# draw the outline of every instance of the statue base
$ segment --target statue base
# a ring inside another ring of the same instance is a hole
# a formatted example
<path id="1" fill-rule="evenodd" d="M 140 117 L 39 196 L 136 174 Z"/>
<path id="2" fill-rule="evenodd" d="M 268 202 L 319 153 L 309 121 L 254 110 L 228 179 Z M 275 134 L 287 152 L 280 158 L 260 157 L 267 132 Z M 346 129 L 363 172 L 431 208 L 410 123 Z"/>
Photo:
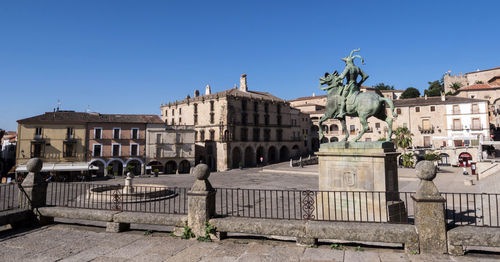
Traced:
<path id="1" fill-rule="evenodd" d="M 318 219 L 354 221 L 388 222 L 407 222 L 407 215 L 404 204 L 400 199 L 398 188 L 397 152 L 392 142 L 376 141 L 378 142 L 336 142 L 321 144 L 319 152 L 319 190 L 328 192 L 320 192 L 316 197 L 316 206 Z"/>

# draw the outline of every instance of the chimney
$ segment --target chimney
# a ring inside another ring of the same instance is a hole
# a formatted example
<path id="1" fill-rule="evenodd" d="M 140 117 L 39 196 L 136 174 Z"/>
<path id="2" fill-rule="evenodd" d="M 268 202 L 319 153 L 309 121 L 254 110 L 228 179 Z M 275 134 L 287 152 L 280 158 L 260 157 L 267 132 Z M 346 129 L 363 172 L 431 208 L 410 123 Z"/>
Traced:
<path id="1" fill-rule="evenodd" d="M 425 100 L 427 100 L 427 94 L 425 94 L 424 97 Z"/>
<path id="2" fill-rule="evenodd" d="M 206 85 L 206 90 L 205 95 L 210 95 L 211 93 L 211 88 L 209 84 Z"/>
<path id="3" fill-rule="evenodd" d="M 315 97 L 315 93 L 313 93 L 312 96 Z"/>
<path id="4" fill-rule="evenodd" d="M 198 97 L 199 95 L 199 90 L 195 90 L 194 93 L 194 97 Z"/>
<path id="5" fill-rule="evenodd" d="M 441 92 L 441 101 L 445 101 L 446 100 L 445 93 L 443 92 Z"/>
<path id="6" fill-rule="evenodd" d="M 246 74 L 242 74 L 240 80 L 240 89 L 241 91 L 246 92 L 248 91 L 247 84 L 247 78 L 246 80 L 247 75 Z"/>

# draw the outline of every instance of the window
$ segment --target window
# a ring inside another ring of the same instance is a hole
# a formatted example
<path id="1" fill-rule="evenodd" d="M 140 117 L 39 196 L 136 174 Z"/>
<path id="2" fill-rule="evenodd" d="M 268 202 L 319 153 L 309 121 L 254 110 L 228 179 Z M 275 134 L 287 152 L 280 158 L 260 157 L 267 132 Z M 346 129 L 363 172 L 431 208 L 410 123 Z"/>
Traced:
<path id="1" fill-rule="evenodd" d="M 415 112 L 420 112 L 420 107 L 415 107 Z"/>
<path id="2" fill-rule="evenodd" d="M 424 147 L 431 147 L 431 137 L 429 136 L 424 136 Z"/>
<path id="3" fill-rule="evenodd" d="M 130 147 L 130 156 L 138 156 L 139 146 L 138 144 L 131 144 Z"/>
<path id="4" fill-rule="evenodd" d="M 210 113 L 210 123 L 213 124 L 214 124 L 215 120 L 214 113 Z"/>
<path id="5" fill-rule="evenodd" d="M 67 139 L 73 139 L 73 129 L 72 127 L 68 127 L 67 129 L 67 133 L 66 135 Z"/>
<path id="6" fill-rule="evenodd" d="M 401 110 L 402 109 L 398 108 L 397 107 L 396 112 L 399 116 L 401 114 Z"/>
<path id="7" fill-rule="evenodd" d="M 181 134 L 177 133 L 176 136 L 176 143 L 179 143 L 177 144 L 182 143 Z"/>
<path id="8" fill-rule="evenodd" d="M 279 129 L 277 129 L 276 132 L 276 140 L 278 141 L 282 141 L 283 139 L 283 130 Z"/>
<path id="9" fill-rule="evenodd" d="M 431 106 L 430 109 L 431 112 L 434 112 L 435 110 L 435 106 Z"/>
<path id="10" fill-rule="evenodd" d="M 248 123 L 247 118 L 247 114 L 246 113 L 242 113 L 242 120 L 241 121 L 242 125 L 247 125 L 247 121 Z"/>
<path id="11" fill-rule="evenodd" d="M 131 138 L 134 139 L 139 139 L 139 128 L 132 128 L 131 131 Z"/>
<path id="12" fill-rule="evenodd" d="M 455 130 L 462 130 L 461 120 L 459 119 L 453 119 L 453 125 L 452 129 Z"/>
<path id="13" fill-rule="evenodd" d="M 114 128 L 113 131 L 113 138 L 116 139 L 120 139 L 121 137 L 121 129 L 119 128 Z"/>
<path id="14" fill-rule="evenodd" d="M 258 112 L 258 102 L 254 102 L 254 112 Z"/>
<path id="15" fill-rule="evenodd" d="M 161 144 L 162 142 L 162 135 L 161 134 L 157 134 L 156 137 L 156 142 L 157 144 Z"/>
<path id="16" fill-rule="evenodd" d="M 214 111 L 214 101 L 210 101 L 210 111 Z"/>
<path id="17" fill-rule="evenodd" d="M 112 147 L 112 156 L 116 157 L 121 155 L 121 145 L 119 144 L 113 144 Z"/>
<path id="18" fill-rule="evenodd" d="M 156 146 L 156 150 L 155 155 L 156 153 L 156 158 L 161 158 L 161 147 L 160 146 Z"/>
<path id="19" fill-rule="evenodd" d="M 473 118 L 472 121 L 472 128 L 470 129 L 477 130 L 481 130 L 481 126 L 480 119 L 478 118 Z"/>
<path id="20" fill-rule="evenodd" d="M 198 124 L 198 115 L 194 115 L 194 123 L 195 125 Z"/>
<path id="21" fill-rule="evenodd" d="M 271 131 L 270 129 L 264 129 L 264 141 L 268 142 L 269 140 L 270 142 Z"/>
<path id="22" fill-rule="evenodd" d="M 209 131 L 210 135 L 210 140 L 213 141 L 215 140 L 215 131 L 213 130 L 211 130 Z"/>
<path id="23" fill-rule="evenodd" d="M 203 141 L 205 140 L 205 132 L 206 131 L 202 130 L 200 132 L 200 140 Z"/>
<path id="24" fill-rule="evenodd" d="M 422 131 L 427 131 L 431 130 L 430 119 L 423 119 L 422 122 Z"/>
<path id="25" fill-rule="evenodd" d="M 247 101 L 245 100 L 243 100 L 241 101 L 242 105 L 242 110 L 245 111 L 247 110 Z"/>
<path id="26" fill-rule="evenodd" d="M 350 125 L 349 131 L 350 129 L 350 134 L 355 134 L 355 126 L 354 125 Z"/>
<path id="27" fill-rule="evenodd" d="M 277 114 L 281 114 L 281 108 L 279 104 L 277 106 Z"/>
<path id="28" fill-rule="evenodd" d="M 75 157 L 76 155 L 76 141 L 72 140 L 74 141 L 65 141 L 63 144 L 63 157 L 67 158 L 68 157 Z"/>
<path id="29" fill-rule="evenodd" d="M 269 109 L 269 107 L 268 103 L 265 103 L 264 105 L 264 109 L 265 113 L 268 113 Z"/>
<path id="30" fill-rule="evenodd" d="M 281 122 L 282 119 L 280 115 L 278 115 L 277 118 L 277 125 L 281 125 L 281 124 L 282 120 Z"/>
<path id="31" fill-rule="evenodd" d="M 42 142 L 32 142 L 31 145 L 31 157 L 43 157 L 43 153 L 44 145 L 45 144 L 42 140 Z"/>
<path id="32" fill-rule="evenodd" d="M 176 115 L 175 114 L 175 112 L 173 108 L 172 110 L 172 116 Z"/>
<path id="33" fill-rule="evenodd" d="M 42 129 L 41 127 L 37 127 L 35 130 L 35 139 L 41 139 L 42 137 Z"/>
<path id="34" fill-rule="evenodd" d="M 256 141 L 260 141 L 260 129 L 258 128 L 254 128 L 253 131 L 253 141 L 258 142 Z"/>
<path id="35" fill-rule="evenodd" d="M 92 153 L 93 157 L 101 157 L 102 155 L 102 145 L 100 144 L 94 144 L 93 147 L 93 151 Z"/>
<path id="36" fill-rule="evenodd" d="M 254 114 L 254 125 L 258 125 L 259 123 L 259 115 L 258 114 Z"/>
<path id="37" fill-rule="evenodd" d="M 269 115 L 265 115 L 264 121 L 265 123 L 265 125 L 269 125 Z"/>
<path id="38" fill-rule="evenodd" d="M 182 108 L 179 108 L 179 115 L 183 114 L 182 113 Z"/>
<path id="39" fill-rule="evenodd" d="M 172 117 L 171 121 L 171 125 L 175 125 L 175 121 Z"/>
<path id="40" fill-rule="evenodd" d="M 479 113 L 479 108 L 478 104 L 472 104 L 471 109 L 472 113 L 475 114 Z"/>
<path id="41" fill-rule="evenodd" d="M 247 141 L 248 139 L 248 129 L 246 128 L 241 128 L 241 133 L 240 135 L 241 141 Z"/>
<path id="42" fill-rule="evenodd" d="M 197 104 L 193 104 L 194 108 L 194 114 L 197 114 L 198 112 L 198 108 Z"/>
<path id="43" fill-rule="evenodd" d="M 375 123 L 375 128 L 378 129 L 380 128 L 380 123 Z"/>
<path id="44" fill-rule="evenodd" d="M 179 119 L 178 123 L 181 124 L 182 120 L 182 118 L 180 116 Z"/>
<path id="45" fill-rule="evenodd" d="M 459 105 L 453 105 L 453 114 L 460 114 L 460 109 Z"/>
<path id="46" fill-rule="evenodd" d="M 102 137 L 102 128 L 100 128 L 96 127 L 95 129 L 94 127 L 94 139 L 101 139 Z"/>
<path id="47" fill-rule="evenodd" d="M 165 117 L 169 116 L 168 115 L 168 110 L 165 110 Z"/>

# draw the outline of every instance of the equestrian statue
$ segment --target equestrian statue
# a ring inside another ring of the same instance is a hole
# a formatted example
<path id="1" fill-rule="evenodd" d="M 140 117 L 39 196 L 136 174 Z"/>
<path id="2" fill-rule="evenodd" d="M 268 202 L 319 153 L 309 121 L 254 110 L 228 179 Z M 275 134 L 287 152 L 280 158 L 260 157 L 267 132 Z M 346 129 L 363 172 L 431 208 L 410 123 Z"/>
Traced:
<path id="1" fill-rule="evenodd" d="M 360 92 L 360 88 L 369 76 L 353 63 L 355 58 L 360 58 L 364 65 L 364 61 L 361 56 L 352 54 L 361 50 L 357 48 L 351 52 L 349 56 L 341 59 L 345 62 L 345 70 L 340 74 L 336 71 L 331 74 L 326 72 L 324 77 L 320 77 L 320 89 L 327 91 L 327 98 L 326 111 L 319 121 L 319 126 L 321 127 L 323 122 L 329 119 L 336 119 L 340 120 L 345 136 L 341 141 L 347 141 L 349 134 L 346 125 L 346 116 L 355 117 L 359 117 L 362 127 L 361 132 L 354 138 L 353 142 L 357 142 L 362 136 L 369 129 L 367 119 L 372 116 L 377 118 L 386 122 L 388 126 L 388 133 L 386 141 L 390 141 L 392 134 L 392 129 L 393 117 L 398 117 L 394 110 L 394 105 L 391 100 L 382 96 L 380 92 Z M 388 105 L 392 113 L 392 117 L 387 115 L 386 110 L 386 105 Z M 324 137 L 323 130 L 319 127 L 320 140 Z M 356 80 L 361 77 L 360 82 Z"/>

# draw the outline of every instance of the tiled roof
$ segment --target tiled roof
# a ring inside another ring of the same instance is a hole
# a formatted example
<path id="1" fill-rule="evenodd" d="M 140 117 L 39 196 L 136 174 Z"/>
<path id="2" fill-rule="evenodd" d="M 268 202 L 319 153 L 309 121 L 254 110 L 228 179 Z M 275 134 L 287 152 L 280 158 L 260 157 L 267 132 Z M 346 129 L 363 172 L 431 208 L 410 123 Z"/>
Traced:
<path id="1" fill-rule="evenodd" d="M 304 97 L 300 97 L 296 99 L 292 100 L 289 100 L 289 102 L 300 101 L 306 100 L 317 99 L 325 98 L 328 96 L 326 95 L 320 95 L 316 96 L 312 96 Z"/>
<path id="2" fill-rule="evenodd" d="M 22 124 L 27 123 L 82 123 L 94 122 L 101 123 L 105 122 L 112 123 L 145 123 L 143 124 L 152 123 L 163 123 L 163 122 L 158 115 L 144 115 L 122 114 L 110 114 L 88 113 L 84 112 L 64 111 L 57 111 L 55 112 L 47 112 L 44 114 L 32 117 L 19 120 L 17 122 Z"/>
<path id="3" fill-rule="evenodd" d="M 475 84 L 473 85 L 462 88 L 461 87 L 458 91 L 476 90 L 494 89 L 496 89 L 500 88 L 500 87 L 496 86 L 492 86 L 488 84 Z"/>

